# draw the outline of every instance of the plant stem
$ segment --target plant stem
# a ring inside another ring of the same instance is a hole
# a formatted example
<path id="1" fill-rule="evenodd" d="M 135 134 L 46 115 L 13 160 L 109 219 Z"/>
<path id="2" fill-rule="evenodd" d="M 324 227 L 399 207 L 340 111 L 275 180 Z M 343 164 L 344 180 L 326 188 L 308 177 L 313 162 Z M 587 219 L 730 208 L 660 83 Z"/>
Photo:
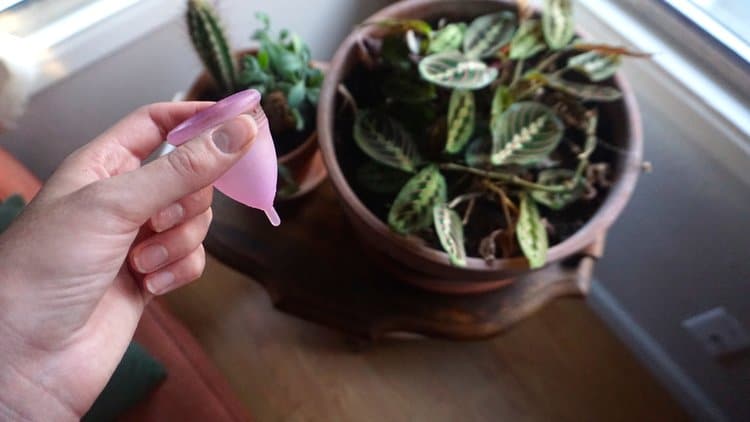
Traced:
<path id="1" fill-rule="evenodd" d="M 553 54 L 552 54 L 542 61 L 536 66 L 536 70 L 540 72 L 544 72 L 545 69 L 549 66 L 555 63 L 557 60 L 561 55 L 562 51 L 560 51 Z"/>
<path id="2" fill-rule="evenodd" d="M 531 182 L 515 175 L 513 175 L 477 169 L 453 163 L 443 163 L 438 165 L 440 169 L 450 171 L 460 171 L 484 177 L 489 179 L 496 180 L 530 189 L 551 192 L 566 192 L 570 190 L 568 187 L 559 185 L 555 186 L 547 186 Z"/>
<path id="3" fill-rule="evenodd" d="M 454 208 L 460 204 L 467 201 L 472 200 L 485 195 L 485 193 L 481 192 L 471 192 L 473 193 L 468 193 L 460 195 L 456 197 L 447 204 L 448 208 Z"/>
<path id="4" fill-rule="evenodd" d="M 513 78 L 511 84 L 512 85 L 514 84 L 521 78 L 524 65 L 524 59 L 520 59 L 517 63 L 514 72 Z"/>

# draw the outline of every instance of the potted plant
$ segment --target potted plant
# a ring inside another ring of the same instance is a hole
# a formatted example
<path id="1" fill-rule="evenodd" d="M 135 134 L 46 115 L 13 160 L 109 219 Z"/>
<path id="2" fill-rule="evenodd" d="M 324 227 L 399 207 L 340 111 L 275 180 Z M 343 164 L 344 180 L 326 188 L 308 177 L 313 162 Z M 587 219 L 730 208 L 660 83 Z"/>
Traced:
<path id="1" fill-rule="evenodd" d="M 279 161 L 279 199 L 291 199 L 305 194 L 322 182 L 326 174 L 321 160 L 317 155 L 316 108 L 323 79 L 322 65 L 312 62 L 309 47 L 296 35 L 283 29 L 276 38 L 272 35 L 269 17 L 261 13 L 256 14 L 261 26 L 252 37 L 258 44 L 258 48 L 234 52 L 217 14 L 212 5 L 206 0 L 189 0 L 186 18 L 191 41 L 205 68 L 186 94 L 186 100 L 218 100 L 239 91 L 251 88 L 257 89 L 263 96 L 261 104 L 268 118 Z"/>
<path id="2" fill-rule="evenodd" d="M 332 62 L 322 90 L 318 116 L 321 149 L 332 183 L 355 229 L 369 253 L 403 279 L 426 288 L 449 292 L 475 292 L 498 288 L 520 275 L 579 254 L 602 237 L 627 202 L 641 168 L 641 128 L 634 97 L 616 69 L 622 58 L 643 54 L 579 39 L 575 32 L 571 0 L 546 0 L 543 11 L 530 10 L 525 3 L 499 0 L 458 1 L 408 0 L 386 7 L 359 27 L 341 45 Z"/>

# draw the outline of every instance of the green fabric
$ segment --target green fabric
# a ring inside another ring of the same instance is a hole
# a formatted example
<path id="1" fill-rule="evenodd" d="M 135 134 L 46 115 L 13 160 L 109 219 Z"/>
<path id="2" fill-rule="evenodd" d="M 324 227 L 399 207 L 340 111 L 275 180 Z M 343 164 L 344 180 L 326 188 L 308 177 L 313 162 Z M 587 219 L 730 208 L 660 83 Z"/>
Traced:
<path id="1" fill-rule="evenodd" d="M 85 422 L 113 421 L 120 415 L 140 401 L 166 378 L 166 369 L 135 342 L 131 342 L 122 360 L 108 383 L 91 408 L 81 420 Z"/>
<path id="2" fill-rule="evenodd" d="M 0 204 L 0 234 L 9 226 L 12 221 L 21 211 L 25 205 L 24 199 L 19 195 L 12 195 Z"/>

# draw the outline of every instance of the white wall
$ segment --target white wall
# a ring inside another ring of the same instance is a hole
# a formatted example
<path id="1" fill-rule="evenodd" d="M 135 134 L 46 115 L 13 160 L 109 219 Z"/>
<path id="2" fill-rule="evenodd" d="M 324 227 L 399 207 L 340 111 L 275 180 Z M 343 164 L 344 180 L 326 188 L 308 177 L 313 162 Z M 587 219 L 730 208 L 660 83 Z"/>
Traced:
<path id="1" fill-rule="evenodd" d="M 185 24 L 180 17 L 79 72 L 35 95 L 17 130 L 0 135 L 0 145 L 15 155 L 42 179 L 48 177 L 62 159 L 74 149 L 90 140 L 132 110 L 143 104 L 171 99 L 175 92 L 186 89 L 201 69 L 187 36 Z M 389 3 L 385 0 L 352 1 L 346 0 L 220 0 L 218 7 L 237 49 L 249 45 L 251 33 L 258 27 L 254 15 L 255 11 L 262 10 L 270 15 L 275 29 L 288 28 L 300 34 L 310 45 L 315 59 L 327 59 L 331 57 L 341 39 L 359 22 L 373 12 Z"/>

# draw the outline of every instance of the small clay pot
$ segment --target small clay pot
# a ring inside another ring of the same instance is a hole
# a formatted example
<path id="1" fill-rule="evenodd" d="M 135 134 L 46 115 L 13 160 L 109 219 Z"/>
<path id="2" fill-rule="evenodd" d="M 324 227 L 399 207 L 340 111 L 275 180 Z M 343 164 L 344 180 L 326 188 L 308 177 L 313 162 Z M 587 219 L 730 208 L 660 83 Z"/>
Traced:
<path id="1" fill-rule="evenodd" d="M 340 109 L 341 103 L 336 90 L 360 61 L 359 46 L 363 36 L 376 34 L 379 29 L 373 25 L 358 28 L 343 41 L 330 64 L 318 106 L 318 126 L 320 148 L 332 182 L 347 215 L 369 254 L 375 257 L 374 262 L 385 267 L 398 278 L 426 289 L 448 293 L 475 293 L 497 289 L 511 282 L 520 275 L 530 271 L 528 261 L 522 256 L 488 262 L 480 258 L 468 257 L 466 267 L 452 267 L 446 253 L 428 246 L 418 238 L 396 234 L 363 203 L 347 181 L 339 163 L 337 148 L 349 136 L 342 136 L 340 128 L 335 127 L 336 116 Z M 622 210 L 630 197 L 639 174 L 642 152 L 642 132 L 640 118 L 634 95 L 620 74 L 614 78 L 615 84 L 623 93 L 622 101 L 600 104 L 600 122 L 605 122 L 610 128 L 610 142 L 628 152 L 620 155 L 612 163 L 615 173 L 615 180 L 603 202 L 590 220 L 575 233 L 559 243 L 551 246 L 548 252 L 548 263 L 555 263 L 585 252 L 587 248 L 603 237 Z M 478 16 L 503 10 L 516 10 L 515 2 L 500 0 L 450 0 L 442 1 L 420 0 L 407 0 L 390 5 L 366 20 L 375 21 L 390 18 L 436 20 L 444 17 L 454 20 L 469 21 Z"/>
<path id="2" fill-rule="evenodd" d="M 317 131 L 313 131 L 300 145 L 278 158 L 278 163 L 289 169 L 298 186 L 298 191 L 285 196 L 277 196 L 277 202 L 293 200 L 302 197 L 320 185 L 327 175 L 327 171 L 322 161 L 317 141 Z M 216 86 L 214 81 L 205 69 L 190 87 L 185 97 L 185 101 L 198 101 L 213 97 L 211 93 L 216 93 Z M 238 59 L 248 54 L 257 54 L 257 49 L 247 49 L 237 53 Z M 312 62 L 312 65 L 322 70 L 326 68 L 326 64 Z"/>

